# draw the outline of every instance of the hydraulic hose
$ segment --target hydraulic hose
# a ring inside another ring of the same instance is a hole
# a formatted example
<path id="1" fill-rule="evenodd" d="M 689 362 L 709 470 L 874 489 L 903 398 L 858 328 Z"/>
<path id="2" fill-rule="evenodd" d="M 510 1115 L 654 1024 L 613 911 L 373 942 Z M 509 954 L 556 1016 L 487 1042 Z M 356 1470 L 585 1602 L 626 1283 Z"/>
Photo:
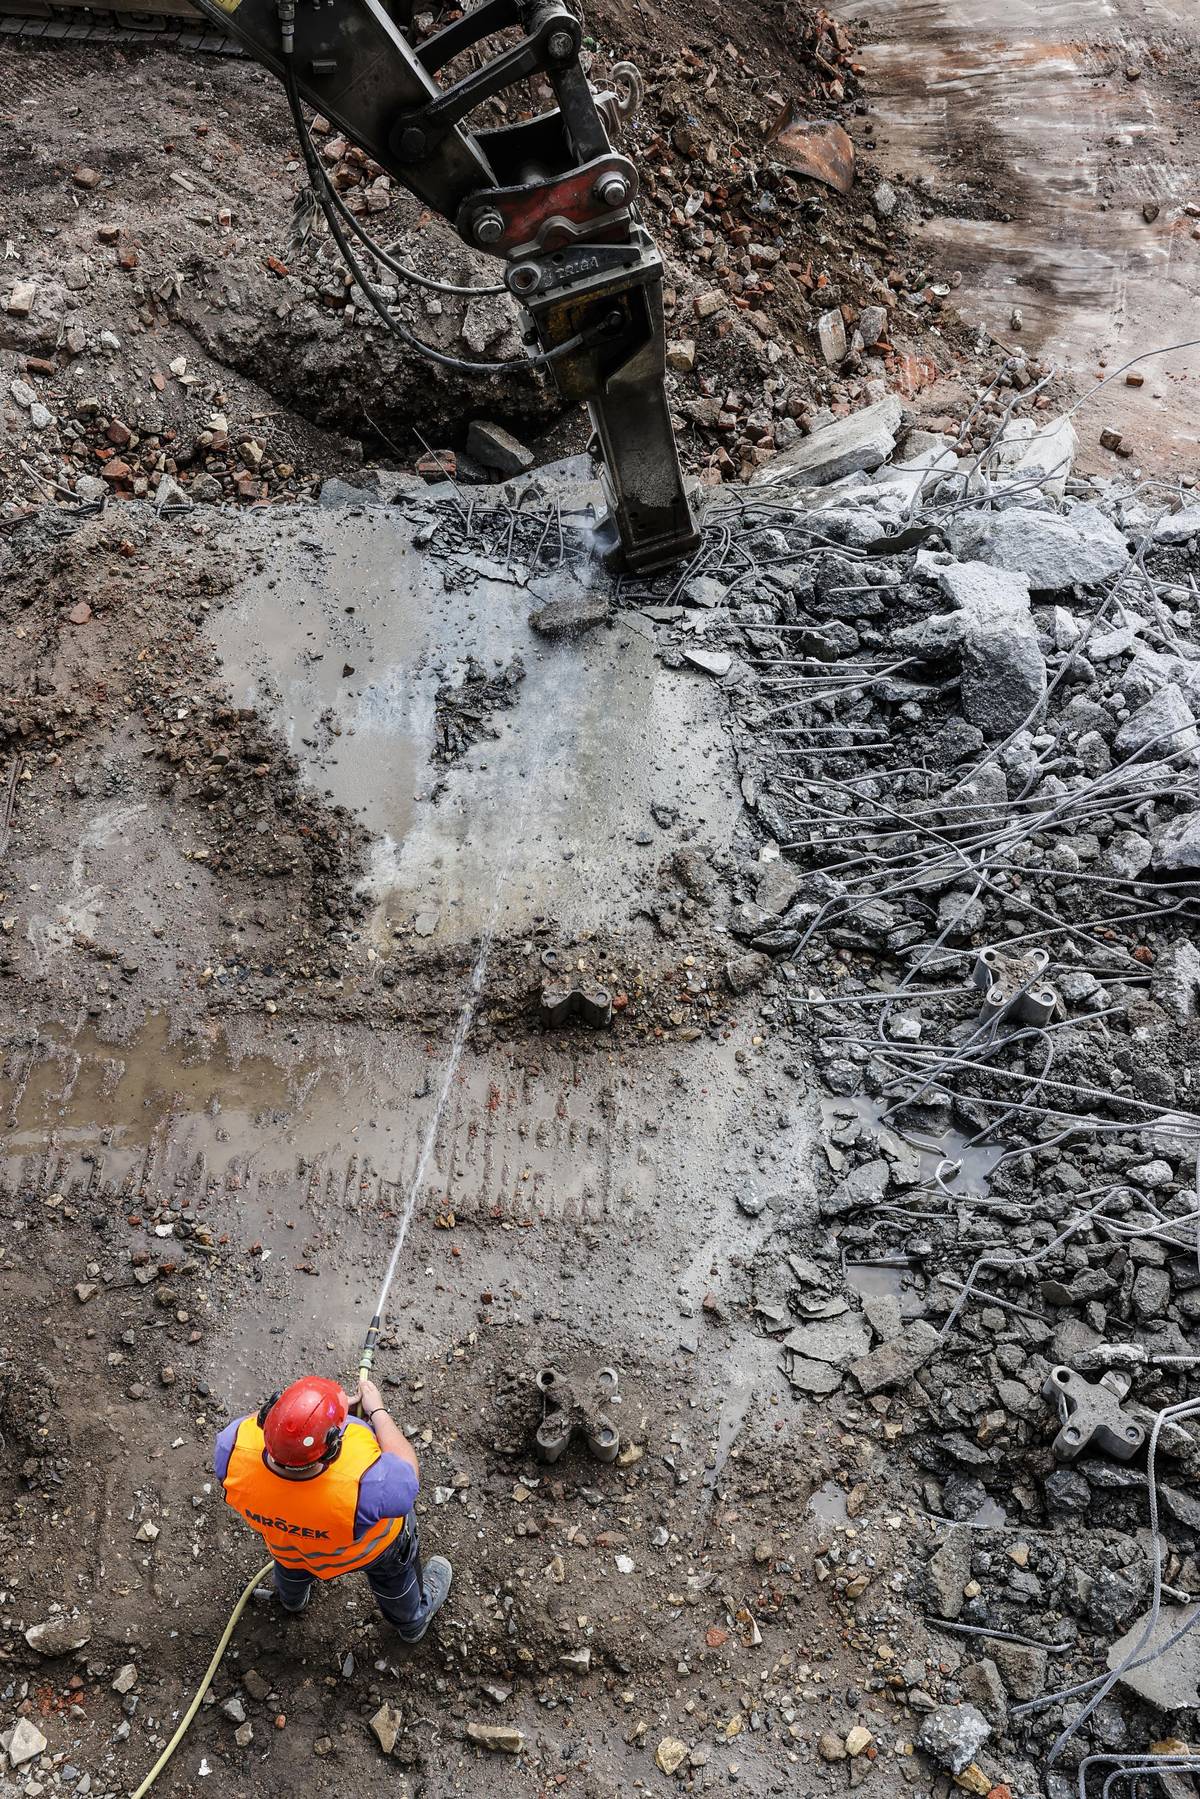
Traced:
<path id="1" fill-rule="evenodd" d="M 250 1578 L 236 1603 L 199 1686 L 168 1744 L 148 1774 L 132 1795 L 130 1799 L 143 1799 L 166 1767 L 190 1726 L 218 1668 L 238 1622 L 256 1586 L 272 1572 L 273 1562 L 269 1561 Z"/>

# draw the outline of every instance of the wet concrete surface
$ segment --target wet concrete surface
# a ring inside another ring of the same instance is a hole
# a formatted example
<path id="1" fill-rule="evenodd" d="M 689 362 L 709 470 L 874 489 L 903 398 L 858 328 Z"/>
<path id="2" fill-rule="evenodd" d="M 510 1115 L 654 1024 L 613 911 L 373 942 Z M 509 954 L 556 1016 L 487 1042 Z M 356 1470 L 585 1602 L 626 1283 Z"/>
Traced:
<path id="1" fill-rule="evenodd" d="M 597 563 L 581 581 L 569 571 L 533 578 L 522 565 L 416 547 L 422 517 L 383 508 L 318 512 L 271 536 L 262 573 L 249 579 L 214 621 L 211 630 L 237 703 L 260 706 L 275 723 L 317 787 L 354 811 L 374 836 L 366 884 L 377 900 L 376 933 L 414 926 L 435 945 L 470 941 L 486 928 L 515 935 L 548 918 L 572 932 L 610 930 L 630 918 L 662 852 L 651 806 L 677 808 L 706 839 L 727 843 L 739 808 L 708 680 L 662 669 L 643 625 L 631 614 L 572 638 L 549 639 L 530 629 L 529 614 L 550 599 L 608 590 L 608 578 Z M 495 741 L 481 740 L 453 767 L 433 762 L 435 693 L 443 682 L 460 680 L 470 656 L 492 673 L 519 657 L 526 670 L 514 708 L 494 715 Z"/>
<path id="2" fill-rule="evenodd" d="M 169 1042 L 164 1020 L 152 1018 L 132 1045 L 116 1047 L 87 1032 L 70 1041 L 46 1035 L 7 1054 L 0 1077 L 0 1183 L 11 1191 L 54 1191 L 97 1212 L 138 1217 L 129 1244 L 158 1256 L 194 1253 L 190 1227 L 208 1225 L 229 1239 L 212 1263 L 218 1325 L 203 1354 L 206 1379 L 233 1406 L 256 1403 L 286 1370 L 320 1365 L 350 1377 L 413 1178 L 440 1082 L 443 1043 L 355 1030 L 270 1039 L 251 1020 L 187 1045 Z M 733 1420 L 718 1423 L 722 1462 L 774 1355 L 768 1343 L 747 1343 L 735 1362 L 707 1359 L 702 1307 L 756 1231 L 731 1202 L 739 1171 L 728 1149 L 745 1129 L 748 1097 L 731 1045 L 627 1058 L 546 1039 L 534 1049 L 463 1055 L 420 1188 L 389 1315 L 404 1370 L 443 1358 L 479 1321 L 480 1293 L 492 1292 L 491 1323 L 529 1339 L 588 1345 L 619 1367 L 648 1362 L 703 1389 L 709 1406 L 729 1388 Z M 781 1185 L 801 1182 L 812 1155 L 811 1125 L 798 1118 L 776 1157 Z"/>
<path id="3" fill-rule="evenodd" d="M 938 213 L 921 232 L 935 279 L 962 276 L 954 300 L 969 323 L 982 323 L 998 341 L 1049 359 L 1073 375 L 1081 391 L 1135 355 L 1200 335 L 1200 244 L 1185 206 L 1198 200 L 1195 174 L 1200 142 L 1193 87 L 1200 60 L 1200 10 L 1189 0 L 969 0 L 952 8 L 926 0 L 877 0 L 862 53 L 873 98 L 858 140 L 874 143 L 886 169 L 908 182 L 927 176 Z M 1133 466 L 1190 472 L 1197 461 L 1200 350 L 1192 348 L 1145 363 L 1146 385 L 1135 391 L 1120 379 L 1091 401 L 1078 420 L 1087 466 L 1115 465 L 1096 445 L 1103 425 L 1122 430 L 1133 449 Z"/>

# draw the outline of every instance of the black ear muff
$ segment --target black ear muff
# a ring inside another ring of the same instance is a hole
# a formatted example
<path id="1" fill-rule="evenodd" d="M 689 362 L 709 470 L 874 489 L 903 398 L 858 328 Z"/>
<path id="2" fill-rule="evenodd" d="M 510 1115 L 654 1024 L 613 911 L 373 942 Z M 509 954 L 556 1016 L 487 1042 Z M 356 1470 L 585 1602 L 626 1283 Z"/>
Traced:
<path id="1" fill-rule="evenodd" d="M 282 1396 L 282 1390 L 277 1390 L 263 1403 L 257 1415 L 256 1422 L 259 1429 L 263 1429 L 269 1412 Z"/>

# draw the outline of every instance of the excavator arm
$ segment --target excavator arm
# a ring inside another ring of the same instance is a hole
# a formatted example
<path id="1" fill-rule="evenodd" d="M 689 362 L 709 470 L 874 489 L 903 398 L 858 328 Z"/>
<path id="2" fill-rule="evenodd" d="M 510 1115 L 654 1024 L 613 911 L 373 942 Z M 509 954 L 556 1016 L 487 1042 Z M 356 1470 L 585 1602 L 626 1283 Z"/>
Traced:
<path id="1" fill-rule="evenodd" d="M 193 0 L 193 4 L 284 81 L 307 146 L 299 100 L 316 109 L 425 204 L 452 222 L 464 242 L 504 260 L 504 283 L 525 314 L 525 338 L 565 399 L 586 402 L 603 454 L 610 511 L 607 535 L 631 571 L 669 564 L 693 550 L 699 538 L 684 487 L 666 398 L 661 259 L 638 214 L 638 171 L 614 146 L 620 120 L 638 83 L 630 69 L 624 93 L 594 92 L 580 64 L 581 25 L 561 0 L 487 0 L 416 46 L 380 0 Z M 468 115 L 518 82 L 541 74 L 549 80 L 557 105 L 540 116 L 490 129 L 471 130 Z M 444 84 L 437 77 L 460 57 L 504 32 L 503 49 L 475 56 L 468 72 Z"/>

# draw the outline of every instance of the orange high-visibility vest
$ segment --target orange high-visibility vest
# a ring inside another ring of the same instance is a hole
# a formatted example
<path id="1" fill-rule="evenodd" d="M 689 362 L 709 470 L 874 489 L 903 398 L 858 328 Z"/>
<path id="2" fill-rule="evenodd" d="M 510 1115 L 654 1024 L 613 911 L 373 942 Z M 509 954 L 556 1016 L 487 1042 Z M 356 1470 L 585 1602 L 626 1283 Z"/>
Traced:
<path id="1" fill-rule="evenodd" d="M 307 1571 L 324 1581 L 369 1565 L 398 1539 L 408 1522 L 405 1517 L 381 1520 L 355 1540 L 354 1527 L 361 1478 L 382 1453 L 371 1429 L 354 1421 L 347 1422 L 339 1457 L 319 1475 L 307 1481 L 291 1481 L 273 1472 L 264 1461 L 264 1434 L 252 1415 L 239 1426 L 223 1483 L 225 1499 L 265 1541 L 273 1559 L 288 1568 Z"/>

